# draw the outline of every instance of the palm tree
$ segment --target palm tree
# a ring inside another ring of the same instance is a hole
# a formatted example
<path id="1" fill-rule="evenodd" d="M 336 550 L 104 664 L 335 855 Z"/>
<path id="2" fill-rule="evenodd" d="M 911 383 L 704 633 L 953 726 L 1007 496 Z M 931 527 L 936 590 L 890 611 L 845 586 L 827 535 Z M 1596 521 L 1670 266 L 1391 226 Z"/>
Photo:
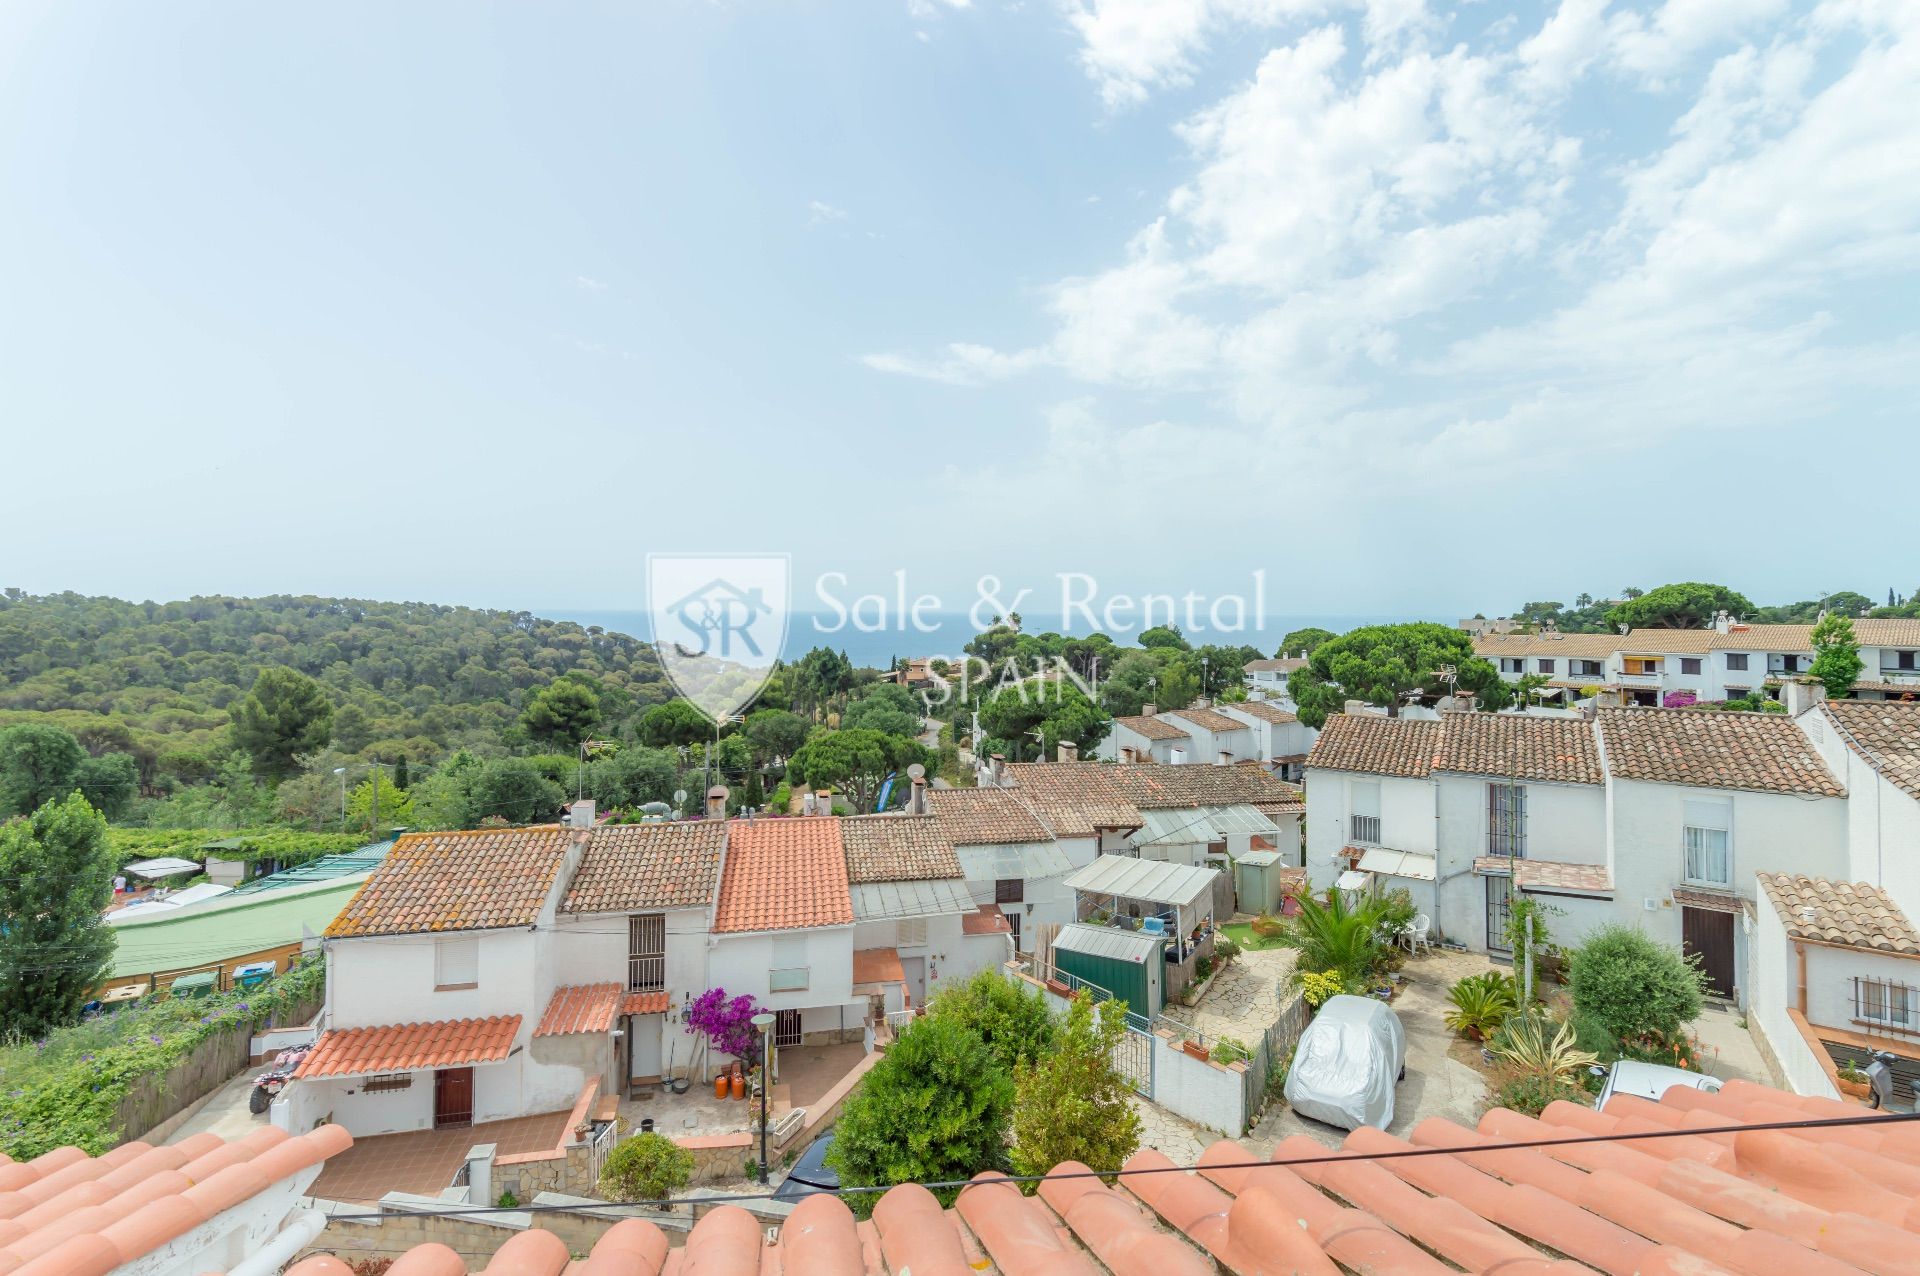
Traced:
<path id="1" fill-rule="evenodd" d="M 1369 896 L 1349 903 L 1344 892 L 1330 889 L 1324 903 L 1307 892 L 1297 895 L 1300 911 L 1279 942 L 1301 952 L 1294 974 L 1337 972 L 1348 985 L 1358 984 L 1375 968 L 1387 943 L 1380 934 L 1388 905 L 1377 896 Z"/>

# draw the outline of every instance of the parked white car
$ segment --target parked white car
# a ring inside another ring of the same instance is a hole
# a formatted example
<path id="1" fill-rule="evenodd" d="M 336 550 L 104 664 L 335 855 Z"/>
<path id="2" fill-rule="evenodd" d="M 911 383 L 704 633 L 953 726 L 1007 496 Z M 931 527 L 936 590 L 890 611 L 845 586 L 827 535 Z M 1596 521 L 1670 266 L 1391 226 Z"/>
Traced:
<path id="1" fill-rule="evenodd" d="M 1384 1129 L 1392 1122 L 1396 1082 L 1405 1076 L 1406 1034 L 1396 1014 L 1384 1003 L 1372 998 L 1341 995 L 1325 1002 L 1300 1037 L 1284 1091 L 1287 1102 L 1298 1114 L 1349 1130 L 1363 1125 Z"/>
<path id="2" fill-rule="evenodd" d="M 1711 1093 L 1721 1089 L 1723 1082 L 1719 1078 L 1670 1066 L 1629 1060 L 1617 1060 L 1606 1072 L 1606 1080 L 1595 1106 L 1603 1111 L 1608 1100 L 1616 1093 L 1629 1094 L 1656 1102 L 1673 1086 L 1683 1086 Z"/>

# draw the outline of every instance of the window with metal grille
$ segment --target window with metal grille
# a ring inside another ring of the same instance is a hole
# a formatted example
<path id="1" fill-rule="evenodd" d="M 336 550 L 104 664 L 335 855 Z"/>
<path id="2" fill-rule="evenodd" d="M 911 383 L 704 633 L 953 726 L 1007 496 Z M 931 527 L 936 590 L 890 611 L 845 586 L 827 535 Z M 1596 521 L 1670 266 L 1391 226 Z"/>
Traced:
<path id="1" fill-rule="evenodd" d="M 627 991 L 648 992 L 664 990 L 665 922 L 663 913 L 629 916 L 629 961 Z"/>
<path id="2" fill-rule="evenodd" d="M 1487 788 L 1488 802 L 1488 855 L 1524 857 L 1526 852 L 1526 787 L 1521 785 L 1489 784 Z"/>
<path id="3" fill-rule="evenodd" d="M 927 942 L 927 922 L 925 918 L 899 920 L 896 924 L 896 947 L 914 947 L 925 946 Z"/>
<path id="4" fill-rule="evenodd" d="M 1380 813 L 1380 784 L 1375 781 L 1352 781 L 1349 789 L 1350 821 L 1350 839 L 1355 842 L 1377 844 L 1381 841 L 1382 831 Z"/>
<path id="5" fill-rule="evenodd" d="M 1857 977 L 1853 979 L 1854 989 L 1855 1015 L 1856 1020 L 1910 1031 L 1920 1026 L 1920 990 L 1890 981 Z"/>
<path id="6" fill-rule="evenodd" d="M 409 1089 L 413 1083 L 413 1075 L 406 1073 L 384 1074 L 367 1077 L 360 1086 L 363 1093 L 376 1093 Z"/>
<path id="7" fill-rule="evenodd" d="M 999 904 L 1024 902 L 1024 878 L 1002 878 L 995 881 L 995 902 Z"/>
<path id="8" fill-rule="evenodd" d="M 1684 801 L 1683 854 L 1683 877 L 1688 882 L 1701 885 L 1727 887 L 1732 885 L 1731 848 L 1731 802 L 1693 799 Z"/>

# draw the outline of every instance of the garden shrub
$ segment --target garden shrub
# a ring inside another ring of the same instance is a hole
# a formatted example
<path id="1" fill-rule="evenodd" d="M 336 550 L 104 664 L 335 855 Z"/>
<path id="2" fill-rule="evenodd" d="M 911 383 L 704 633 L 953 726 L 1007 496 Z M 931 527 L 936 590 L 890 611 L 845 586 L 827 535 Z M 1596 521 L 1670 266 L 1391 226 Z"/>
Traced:
<path id="1" fill-rule="evenodd" d="M 1658 1033 L 1664 1042 L 1682 1035 L 1682 1027 L 1701 1012 L 1706 978 L 1696 959 L 1683 957 L 1677 949 L 1659 943 L 1638 929 L 1612 924 L 1595 931 L 1570 955 L 1568 984 L 1577 1012 L 1622 1042 Z"/>
<path id="2" fill-rule="evenodd" d="M 669 1137 L 653 1132 L 646 1132 L 622 1140 L 607 1154 L 599 1183 L 600 1189 L 616 1201 L 664 1201 L 685 1188 L 691 1179 L 694 1168 L 694 1155 Z"/>
<path id="3" fill-rule="evenodd" d="M 1221 962 L 1229 961 L 1239 956 L 1241 952 L 1240 945 L 1223 933 L 1216 937 L 1215 946 L 1215 954 Z"/>
<path id="4" fill-rule="evenodd" d="M 285 1025 L 292 1009 L 313 1005 L 324 992 L 324 962 L 315 959 L 253 990 L 237 989 L 202 999 L 162 999 L 144 1002 L 49 1033 L 41 1039 L 0 1046 L 0 1151 L 16 1160 L 27 1160 L 68 1144 L 97 1157 L 122 1141 L 119 1106 L 133 1084 L 142 1078 L 163 1073 L 190 1056 L 202 1042 L 245 1023 L 258 1028 Z"/>
<path id="5" fill-rule="evenodd" d="M 356 850 L 374 840 L 365 833 L 312 832 L 286 829 L 224 830 L 201 828 L 178 829 L 115 827 L 108 829 L 107 840 L 118 866 L 150 858 L 178 857 L 192 859 L 203 859 L 200 848 L 214 841 L 240 840 L 241 847 L 214 852 L 221 859 L 251 862 L 270 858 L 286 868 L 326 855 Z"/>
<path id="6" fill-rule="evenodd" d="M 1491 1104 L 1531 1116 L 1537 1116 L 1554 1101 L 1565 1101 L 1583 1106 L 1591 1106 L 1590 1096 L 1583 1086 L 1574 1081 L 1544 1076 L 1514 1073 L 1508 1075 L 1495 1091 Z"/>
<path id="7" fill-rule="evenodd" d="M 1518 1002 L 1515 982 L 1510 975 L 1497 971 L 1488 971 L 1459 979 L 1448 992 L 1451 1007 L 1443 1017 L 1448 1029 L 1471 1039 L 1484 1040 L 1492 1036 L 1517 1010 Z"/>
<path id="8" fill-rule="evenodd" d="M 980 971 L 963 983 L 941 989 L 930 1004 L 929 1015 L 953 1020 L 979 1037 L 1009 1075 L 1019 1065 L 1036 1063 L 1054 1049 L 1060 1035 L 1060 1025 L 1048 1009 L 1044 996 L 989 969 Z"/>
<path id="9" fill-rule="evenodd" d="M 1260 938 L 1270 940 L 1278 938 L 1287 932 L 1286 922 L 1269 914 L 1262 914 L 1254 919 L 1250 924 L 1251 933 Z"/>
<path id="10" fill-rule="evenodd" d="M 1333 996 L 1341 994 L 1345 989 L 1345 981 L 1338 971 L 1315 972 L 1311 971 L 1299 971 L 1295 977 L 1303 998 L 1310 1007 L 1317 1008 Z"/>

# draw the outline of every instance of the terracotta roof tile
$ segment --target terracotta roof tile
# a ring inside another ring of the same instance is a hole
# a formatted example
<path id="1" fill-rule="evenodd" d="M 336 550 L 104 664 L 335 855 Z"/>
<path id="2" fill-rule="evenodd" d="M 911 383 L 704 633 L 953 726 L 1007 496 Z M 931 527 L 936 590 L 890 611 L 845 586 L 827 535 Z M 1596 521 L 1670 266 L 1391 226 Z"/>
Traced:
<path id="1" fill-rule="evenodd" d="M 928 792 L 929 807 L 945 835 L 954 846 L 1048 842 L 1054 835 L 1039 819 L 1027 801 L 1008 790 L 988 786 L 977 788 L 933 789 Z"/>
<path id="2" fill-rule="evenodd" d="M 1562 863 L 1548 860 L 1522 858 L 1514 862 L 1513 873 L 1515 885 L 1524 890 L 1550 890 L 1560 889 L 1599 893 L 1614 890 L 1610 872 L 1605 864 Z"/>
<path id="3" fill-rule="evenodd" d="M 1282 708 L 1271 701 L 1249 700 L 1220 705 L 1223 713 L 1231 714 L 1240 713 L 1277 725 L 1291 724 L 1298 721 L 1297 714 Z"/>
<path id="4" fill-rule="evenodd" d="M 1441 720 L 1440 744 L 1433 769 L 1440 771 L 1541 781 L 1602 785 L 1605 779 L 1592 724 L 1583 720 L 1522 715 L 1469 712 L 1444 714 Z"/>
<path id="5" fill-rule="evenodd" d="M 1812 652 L 1811 625 L 1790 625 L 1738 625 L 1725 634 L 1716 634 L 1711 645 L 1712 650 L 1736 650 L 1786 652 Z"/>
<path id="6" fill-rule="evenodd" d="M 618 983 L 566 986 L 556 988 L 533 1035 L 537 1037 L 583 1033 L 603 1033 L 612 1029 L 615 1018 L 622 1010 L 623 991 Z"/>
<path id="7" fill-rule="evenodd" d="M 1011 763 L 1006 770 L 1013 785 L 1058 837 L 1088 837 L 1105 828 L 1130 829 L 1141 825 L 1140 811 L 1121 788 L 1120 777 L 1140 765 L 1161 766 L 1172 769 L 1171 764 L 1134 764 L 1120 765 L 1087 761 L 1064 763 Z"/>
<path id="8" fill-rule="evenodd" d="M 1694 630 L 1650 628 L 1632 630 L 1618 640 L 1617 650 L 1626 654 L 1701 654 L 1714 649 L 1716 641 L 1724 637 L 1711 629 Z"/>
<path id="9" fill-rule="evenodd" d="M 660 1273 L 667 1265 L 669 1244 L 664 1233 L 650 1221 L 630 1218 L 615 1223 L 592 1247 L 589 1259 L 575 1265 L 569 1245 L 555 1232 L 537 1228 L 517 1234 L 500 1245 L 486 1269 L 523 1276 L 559 1276 L 569 1270 L 631 1274 Z M 444 1276 L 469 1270 L 460 1253 L 440 1243 L 428 1243 L 410 1249 L 395 1270 Z M 329 1254 L 309 1256 L 287 1270 L 286 1276 L 350 1276 L 354 1269 Z M 751 1276 L 755 1274 L 720 1272 L 715 1276 Z M 482 1269 L 477 1259 L 474 1271 Z"/>
<path id="10" fill-rule="evenodd" d="M 853 924 L 853 915 L 840 820 L 827 816 L 730 821 L 726 857 L 713 926 L 715 933 L 791 929 Z"/>
<path id="11" fill-rule="evenodd" d="M 896 949 L 892 948 L 855 949 L 852 954 L 852 983 L 856 985 L 877 983 L 905 984 L 905 974 Z"/>
<path id="12" fill-rule="evenodd" d="M 354 1141 L 342 1126 L 326 1125 L 295 1137 L 266 1125 L 230 1142 L 213 1133 L 194 1134 L 162 1147 L 143 1141 L 126 1142 L 95 1158 L 70 1145 L 18 1163 L 0 1154 L 0 1271 L 26 1276 L 143 1271 L 205 1271 L 224 1264 L 244 1243 L 257 1247 L 275 1234 L 296 1198 L 283 1195 L 276 1212 L 250 1217 L 240 1209 L 223 1226 L 207 1228 L 221 1214 L 290 1179 L 304 1190 L 326 1158 L 346 1150 Z M 241 1230 L 245 1225 L 264 1229 L 251 1237 Z M 140 1262 L 165 1249 L 167 1258 Z"/>
<path id="13" fill-rule="evenodd" d="M 556 825 L 516 829 L 404 834 L 326 930 L 327 937 L 342 938 L 373 935 L 468 930 L 524 926 L 536 921 L 563 862 L 571 831 Z"/>
<path id="14" fill-rule="evenodd" d="M 1791 938 L 1890 953 L 1920 955 L 1920 935 L 1897 905 L 1880 889 L 1864 882 L 1836 882 L 1804 875 L 1759 873 L 1758 878 Z"/>
<path id="15" fill-rule="evenodd" d="M 1823 710 L 1851 749 L 1864 758 L 1880 775 L 1912 797 L 1920 800 L 1920 702 L 1846 700 L 1824 702 Z"/>
<path id="16" fill-rule="evenodd" d="M 1149 740 L 1176 740 L 1189 738 L 1189 730 L 1177 723 L 1169 722 L 1158 716 L 1130 715 L 1115 718 L 1114 722 Z"/>
<path id="17" fill-rule="evenodd" d="M 483 1018 L 332 1030 L 325 1032 L 294 1074 L 299 1079 L 412 1071 L 497 1062 L 507 1057 L 523 1019 L 518 1014 Z"/>
<path id="18" fill-rule="evenodd" d="M 1856 618 L 1853 622 L 1856 639 L 1860 646 L 1920 648 L 1920 619 L 1906 618 Z"/>
<path id="19" fill-rule="evenodd" d="M 1243 671 L 1251 673 L 1256 672 L 1271 672 L 1288 673 L 1306 666 L 1307 660 L 1300 657 L 1282 657 L 1284 658 L 1263 659 L 1246 662 L 1243 666 Z"/>
<path id="20" fill-rule="evenodd" d="M 1843 797 L 1844 790 L 1829 772 L 1797 723 L 1783 715 L 1695 709 L 1622 708 L 1601 710 L 1598 719 L 1609 770 L 1617 778 L 1715 788 Z"/>
<path id="21" fill-rule="evenodd" d="M 1202 806 L 1273 803 L 1288 804 L 1301 799 L 1301 789 L 1275 777 L 1256 762 L 1248 761 L 1225 766 L 1204 763 L 1177 765 L 1147 762 L 1110 766 L 1114 786 L 1128 801 L 1141 810 Z"/>
<path id="22" fill-rule="evenodd" d="M 1186 708 L 1177 710 L 1168 710 L 1163 716 L 1171 716 L 1194 724 L 1214 733 L 1248 730 L 1248 724 L 1210 708 Z"/>
<path id="23" fill-rule="evenodd" d="M 1122 1168 L 1144 1172 L 1119 1179 L 1049 1177 L 1029 1197 L 997 1173 L 978 1174 L 948 1210 L 923 1186 L 895 1186 L 878 1201 L 864 1224 L 833 1194 L 811 1195 L 799 1203 L 770 1243 L 756 1217 L 733 1205 L 719 1206 L 695 1223 L 682 1250 L 669 1260 L 665 1236 L 646 1220 L 623 1220 L 594 1251 L 593 1269 L 729 1276 L 871 1276 L 995 1271 L 1007 1276 L 1210 1276 L 1214 1272 L 1368 1272 L 1426 1276 L 1458 1271 L 1563 1273 L 1892 1272 L 1912 1269 L 1913 1238 L 1915 1130 L 1905 1124 L 1620 1142 L 1552 1144 L 1568 1137 L 1865 1116 L 1860 1105 L 1791 1094 L 1735 1079 L 1715 1094 L 1677 1086 L 1656 1102 L 1617 1094 L 1603 1111 L 1557 1102 L 1536 1118 L 1495 1107 L 1471 1128 L 1437 1116 L 1415 1126 L 1410 1141 L 1364 1126 L 1343 1138 L 1351 1158 L 1328 1160 L 1326 1145 L 1300 1134 L 1279 1143 L 1269 1163 L 1238 1143 L 1222 1139 L 1202 1153 L 1198 1170 L 1182 1170 L 1156 1149 L 1140 1150 Z M 551 1233 L 534 1229 L 503 1245 L 487 1270 L 558 1276 L 567 1268 L 567 1246 Z M 416 1251 L 419 1269 L 449 1276 L 467 1270 L 454 1252 L 430 1245 Z M 288 1276 L 339 1276 L 338 1269 L 309 1258 Z M 617 1233 L 623 1247 L 616 1262 L 598 1261 Z M 1485 1145 L 1524 1141 L 1545 1146 L 1494 1152 Z M 1082 1174 L 1087 1167 L 1065 1161 L 1058 1174 Z"/>
<path id="24" fill-rule="evenodd" d="M 629 992 L 624 995 L 621 1004 L 621 1013 L 625 1015 L 639 1015 L 661 1013 L 665 1012 L 669 1006 L 668 994 L 664 991 L 654 992 Z"/>
<path id="25" fill-rule="evenodd" d="M 841 820 L 841 837 L 845 847 L 848 879 L 854 883 L 961 878 L 963 874 L 952 844 L 937 817 L 893 814 L 847 817 Z"/>
<path id="26" fill-rule="evenodd" d="M 1604 659 L 1621 648 L 1622 634 L 1607 632 L 1603 633 L 1571 633 L 1483 635 L 1472 640 L 1475 654 L 1487 658 L 1563 657 L 1569 659 Z"/>
<path id="27" fill-rule="evenodd" d="M 599 826 L 594 829 L 562 905 L 562 912 L 585 913 L 704 907 L 712 902 L 726 830 L 724 820 L 699 820 Z"/>
<path id="28" fill-rule="evenodd" d="M 1011 934 L 1011 927 L 1003 910 L 995 904 L 982 904 L 973 912 L 962 916 L 962 929 L 964 935 Z"/>
<path id="29" fill-rule="evenodd" d="M 1378 715 L 1341 713 L 1328 716 L 1307 758 L 1307 768 L 1420 778 L 1430 775 L 1440 748 L 1440 721 L 1397 719 Z"/>

